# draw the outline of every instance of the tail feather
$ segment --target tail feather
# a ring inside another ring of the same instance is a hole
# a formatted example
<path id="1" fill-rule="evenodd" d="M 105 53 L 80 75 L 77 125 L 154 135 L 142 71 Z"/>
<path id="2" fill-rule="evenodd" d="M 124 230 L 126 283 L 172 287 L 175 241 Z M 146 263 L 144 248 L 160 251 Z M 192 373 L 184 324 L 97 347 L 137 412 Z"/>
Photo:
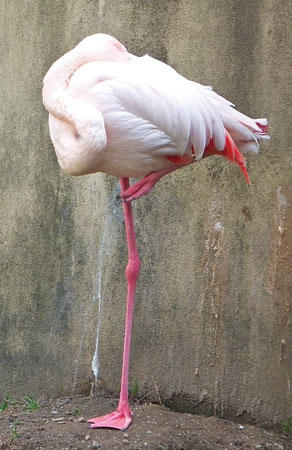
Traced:
<path id="1" fill-rule="evenodd" d="M 263 118 L 265 119 L 255 119 L 255 121 L 257 125 L 261 130 L 264 136 L 265 134 L 266 136 L 266 132 L 267 133 L 269 129 L 269 125 L 268 124 L 267 119 Z"/>
<path id="2" fill-rule="evenodd" d="M 250 181 L 248 173 L 246 167 L 246 161 L 243 155 L 239 151 L 236 145 L 226 129 L 226 135 L 225 146 L 223 151 L 217 151 L 215 147 L 212 138 L 208 145 L 205 149 L 203 157 L 207 157 L 213 155 L 219 155 L 224 157 L 229 160 L 229 161 L 238 165 L 242 171 L 248 185 L 250 185 Z"/>
<path id="3" fill-rule="evenodd" d="M 225 128 L 231 136 L 240 152 L 244 154 L 248 152 L 258 153 L 259 149 L 259 144 L 261 140 L 268 140 L 269 136 L 266 134 L 268 130 L 268 124 L 266 119 L 259 119 L 253 120 L 254 124 L 254 128 L 253 129 L 245 123 L 237 121 L 224 120 L 224 124 Z"/>
<path id="4" fill-rule="evenodd" d="M 258 119 L 253 119 L 243 114 L 232 107 L 233 105 L 210 89 L 205 89 L 204 93 L 221 117 L 223 124 L 223 128 L 219 132 L 225 141 L 225 147 L 219 146 L 215 139 L 216 134 L 216 130 L 213 129 L 212 138 L 204 151 L 203 158 L 215 154 L 223 156 L 232 162 L 236 163 L 241 169 L 248 184 L 250 184 L 250 182 L 246 167 L 246 162 L 243 154 L 249 152 L 258 153 L 260 140 L 269 140 L 268 131 L 268 124 L 267 119 L 262 118 Z"/>

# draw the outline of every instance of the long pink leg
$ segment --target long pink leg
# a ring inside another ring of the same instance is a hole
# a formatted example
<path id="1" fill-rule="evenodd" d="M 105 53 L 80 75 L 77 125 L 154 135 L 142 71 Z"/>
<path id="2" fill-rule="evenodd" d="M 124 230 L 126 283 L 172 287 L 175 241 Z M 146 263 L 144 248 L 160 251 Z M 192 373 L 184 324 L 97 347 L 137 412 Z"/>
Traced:
<path id="1" fill-rule="evenodd" d="M 140 261 L 136 244 L 134 224 L 133 220 L 132 207 L 130 202 L 123 202 L 123 206 L 125 222 L 125 226 L 128 246 L 128 262 L 126 270 L 126 274 L 128 285 L 126 317 L 123 359 L 120 397 L 118 407 L 116 411 L 110 414 L 104 416 L 91 419 L 87 422 L 92 423 L 91 428 L 99 428 L 104 427 L 125 430 L 129 427 L 132 421 L 132 414 L 128 399 L 128 380 L 130 353 L 132 326 L 135 292 L 140 266 Z M 122 193 L 129 188 L 129 178 L 120 178 L 121 191 Z"/>

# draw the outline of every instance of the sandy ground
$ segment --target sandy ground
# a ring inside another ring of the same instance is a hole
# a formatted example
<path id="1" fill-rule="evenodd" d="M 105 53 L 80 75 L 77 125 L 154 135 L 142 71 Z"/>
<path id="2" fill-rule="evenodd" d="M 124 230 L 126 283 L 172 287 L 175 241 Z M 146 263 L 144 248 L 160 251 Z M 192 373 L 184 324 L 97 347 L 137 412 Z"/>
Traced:
<path id="1" fill-rule="evenodd" d="M 292 438 L 249 425 L 241 425 L 217 418 L 178 413 L 154 404 L 133 405 L 134 421 L 130 428 L 125 432 L 107 429 L 95 430 L 88 430 L 86 420 L 92 417 L 110 412 L 115 408 L 117 403 L 114 399 L 95 397 L 75 397 L 40 403 L 41 407 L 30 412 L 26 411 L 23 405 L 17 404 L 8 404 L 7 408 L 0 413 L 0 450 L 12 449 L 29 450 L 77 450 L 90 449 L 111 450 L 119 449 L 132 450 L 226 450 L 233 449 L 292 450 Z"/>

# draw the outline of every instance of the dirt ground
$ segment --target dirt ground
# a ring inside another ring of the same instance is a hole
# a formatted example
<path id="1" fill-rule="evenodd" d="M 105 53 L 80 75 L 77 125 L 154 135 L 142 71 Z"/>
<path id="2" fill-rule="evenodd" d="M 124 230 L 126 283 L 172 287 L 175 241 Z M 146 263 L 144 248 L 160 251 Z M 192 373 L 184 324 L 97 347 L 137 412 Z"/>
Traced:
<path id="1" fill-rule="evenodd" d="M 44 403 L 40 402 L 40 407 L 28 413 L 20 403 L 9 404 L 0 414 L 0 450 L 12 449 L 27 450 L 79 450 L 90 449 L 111 450 L 119 449 L 130 450 L 208 450 L 251 449 L 292 450 L 292 440 L 285 436 L 249 425 L 241 425 L 213 417 L 206 417 L 195 415 L 178 413 L 154 404 L 133 405 L 134 421 L 130 428 L 125 432 L 107 429 L 91 430 L 87 428 L 86 419 L 111 412 L 117 403 L 114 399 L 95 397 L 73 397 Z"/>

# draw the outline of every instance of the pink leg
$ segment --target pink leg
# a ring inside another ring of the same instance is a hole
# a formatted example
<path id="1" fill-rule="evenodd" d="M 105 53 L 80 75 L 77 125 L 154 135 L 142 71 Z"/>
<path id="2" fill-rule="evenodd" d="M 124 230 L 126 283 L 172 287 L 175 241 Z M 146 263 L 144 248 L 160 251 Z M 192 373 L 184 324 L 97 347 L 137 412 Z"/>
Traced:
<path id="1" fill-rule="evenodd" d="M 128 399 L 128 379 L 132 325 L 134 304 L 135 291 L 140 267 L 140 262 L 136 244 L 135 233 L 132 211 L 131 203 L 123 202 L 123 206 L 129 258 L 126 270 L 126 274 L 128 285 L 127 305 L 124 344 L 123 360 L 120 397 L 118 407 L 116 411 L 108 415 L 91 419 L 88 422 L 92 423 L 91 428 L 98 428 L 105 427 L 118 429 L 123 431 L 127 429 L 132 422 L 132 414 Z M 122 196 L 125 190 L 129 188 L 129 178 L 120 178 Z"/>
<path id="2" fill-rule="evenodd" d="M 155 185 L 163 176 L 181 168 L 192 163 L 196 160 L 190 162 L 178 165 L 176 164 L 165 168 L 155 172 L 152 172 L 147 175 L 127 189 L 118 197 L 124 200 L 124 202 L 131 202 L 131 201 L 149 193 L 149 192 Z"/>

